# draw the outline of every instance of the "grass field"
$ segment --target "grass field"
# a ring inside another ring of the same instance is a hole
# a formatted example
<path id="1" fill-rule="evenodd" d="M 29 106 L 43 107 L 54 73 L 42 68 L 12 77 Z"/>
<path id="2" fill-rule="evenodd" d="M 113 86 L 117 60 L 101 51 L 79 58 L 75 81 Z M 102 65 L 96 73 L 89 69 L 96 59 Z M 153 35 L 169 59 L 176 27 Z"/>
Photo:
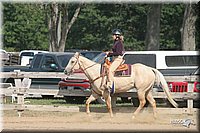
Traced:
<path id="1" fill-rule="evenodd" d="M 62 106 L 73 106 L 75 105 L 81 107 L 85 107 L 85 103 L 81 104 L 73 103 L 66 103 L 66 101 L 62 98 L 54 98 L 50 99 L 38 98 L 25 98 L 25 104 L 28 105 L 47 105 Z M 120 97 L 118 101 L 117 99 L 117 104 L 115 105 L 120 106 L 133 106 L 132 103 L 122 103 L 122 100 L 121 102 Z M 94 102 L 93 102 L 89 105 L 92 107 L 103 107 L 107 105 L 105 104 L 98 104 Z M 11 98 L 9 98 L 11 97 L 7 98 L 7 103 L 5 104 L 16 104 L 16 102 L 14 103 L 11 102 Z"/>

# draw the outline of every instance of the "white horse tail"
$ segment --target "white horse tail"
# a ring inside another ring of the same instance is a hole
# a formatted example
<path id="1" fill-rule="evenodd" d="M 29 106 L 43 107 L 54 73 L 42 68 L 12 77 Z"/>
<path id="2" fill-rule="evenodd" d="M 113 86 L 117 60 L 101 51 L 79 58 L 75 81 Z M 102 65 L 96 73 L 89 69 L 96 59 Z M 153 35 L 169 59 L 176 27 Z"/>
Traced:
<path id="1" fill-rule="evenodd" d="M 162 73 L 160 72 L 156 69 L 152 68 L 155 73 L 156 77 L 156 81 L 157 85 L 160 85 L 160 83 L 164 91 L 167 96 L 168 99 L 172 105 L 176 108 L 178 107 L 178 105 L 173 99 L 170 93 L 170 91 L 168 87 L 168 85 Z"/>

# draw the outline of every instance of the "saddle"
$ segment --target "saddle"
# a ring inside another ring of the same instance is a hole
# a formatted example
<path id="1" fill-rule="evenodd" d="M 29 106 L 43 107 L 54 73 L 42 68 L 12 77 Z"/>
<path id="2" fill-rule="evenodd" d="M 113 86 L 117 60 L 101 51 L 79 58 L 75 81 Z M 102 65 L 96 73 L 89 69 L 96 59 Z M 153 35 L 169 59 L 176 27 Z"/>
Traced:
<path id="1" fill-rule="evenodd" d="M 115 75 L 113 76 L 130 76 L 131 74 L 131 64 L 123 64 L 119 66 L 115 71 Z M 112 63 L 113 62 L 111 62 L 107 59 L 105 59 L 105 62 L 102 66 L 101 73 L 103 73 L 104 69 L 104 68 L 109 69 Z"/>
<path id="2" fill-rule="evenodd" d="M 128 68 L 128 64 L 121 64 L 116 70 L 116 72 L 123 71 L 124 71 L 128 70 L 129 66 Z M 104 67 L 105 66 L 109 69 L 112 63 L 107 59 L 105 61 Z"/>

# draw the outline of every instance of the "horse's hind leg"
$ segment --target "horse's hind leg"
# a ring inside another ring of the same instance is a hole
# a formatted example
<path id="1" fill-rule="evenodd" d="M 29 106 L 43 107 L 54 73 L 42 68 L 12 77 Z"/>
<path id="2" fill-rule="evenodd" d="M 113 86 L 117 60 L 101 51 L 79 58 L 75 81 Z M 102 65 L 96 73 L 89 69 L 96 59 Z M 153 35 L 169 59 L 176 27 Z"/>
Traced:
<path id="1" fill-rule="evenodd" d="M 139 91 L 138 89 L 138 98 L 140 102 L 140 105 L 139 106 L 133 114 L 133 118 L 132 116 L 133 120 L 136 116 L 141 110 L 144 106 L 146 102 L 145 96 L 145 92 L 143 91 Z"/>
<path id="2" fill-rule="evenodd" d="M 93 94 L 92 93 L 88 99 L 87 98 L 86 105 L 86 113 L 89 114 L 90 114 L 89 104 L 93 101 L 97 99 L 99 96 L 100 98 L 100 96 Z"/>
<path id="3" fill-rule="evenodd" d="M 152 105 L 153 109 L 154 118 L 158 117 L 157 116 L 156 106 L 156 102 L 152 95 L 152 90 L 150 90 L 147 95 L 147 99 L 151 105 Z"/>

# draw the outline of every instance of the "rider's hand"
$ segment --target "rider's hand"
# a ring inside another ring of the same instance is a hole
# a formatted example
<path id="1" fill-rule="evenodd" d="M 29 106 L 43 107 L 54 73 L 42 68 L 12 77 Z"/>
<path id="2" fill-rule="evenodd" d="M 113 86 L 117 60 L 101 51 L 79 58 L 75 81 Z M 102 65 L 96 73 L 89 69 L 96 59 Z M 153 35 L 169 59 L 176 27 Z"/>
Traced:
<path id="1" fill-rule="evenodd" d="M 106 54 L 106 56 L 111 52 L 109 51 L 105 52 Z"/>

